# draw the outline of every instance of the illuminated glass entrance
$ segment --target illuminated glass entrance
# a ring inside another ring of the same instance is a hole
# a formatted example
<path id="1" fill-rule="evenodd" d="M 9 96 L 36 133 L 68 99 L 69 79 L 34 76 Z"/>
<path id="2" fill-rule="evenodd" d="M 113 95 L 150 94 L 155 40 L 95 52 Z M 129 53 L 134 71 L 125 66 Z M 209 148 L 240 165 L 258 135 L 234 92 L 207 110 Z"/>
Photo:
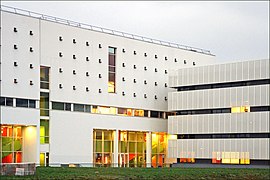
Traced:
<path id="1" fill-rule="evenodd" d="M 167 134 L 165 133 L 152 133 L 152 167 L 162 167 L 164 165 L 166 156 L 167 140 Z"/>
<path id="2" fill-rule="evenodd" d="M 94 166 L 103 166 L 108 167 L 112 166 L 113 161 L 114 141 L 114 131 L 112 130 L 100 130 L 96 129 L 98 130 L 94 130 L 94 148 L 93 146 L 94 152 Z"/>
<path id="3" fill-rule="evenodd" d="M 144 132 L 121 131 L 119 131 L 119 132 L 119 136 L 118 141 L 119 139 L 118 148 L 119 153 L 118 156 L 118 166 L 121 167 L 145 167 L 146 165 L 146 133 Z"/>

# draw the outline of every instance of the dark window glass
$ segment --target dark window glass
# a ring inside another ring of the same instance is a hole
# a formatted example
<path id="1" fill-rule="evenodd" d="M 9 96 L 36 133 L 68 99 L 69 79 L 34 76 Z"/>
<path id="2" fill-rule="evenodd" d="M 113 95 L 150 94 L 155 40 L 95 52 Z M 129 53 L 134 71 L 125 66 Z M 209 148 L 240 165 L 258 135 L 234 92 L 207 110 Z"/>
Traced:
<path id="1" fill-rule="evenodd" d="M 69 103 L 65 103 L 65 111 L 71 111 L 71 104 Z"/>
<path id="2" fill-rule="evenodd" d="M 89 105 L 85 105 L 85 110 L 83 111 L 87 112 L 91 112 L 91 106 Z"/>
<path id="3" fill-rule="evenodd" d="M 178 91 L 187 91 L 194 90 L 207 89 L 224 88 L 234 87 L 247 86 L 257 85 L 270 84 L 270 80 L 268 79 L 263 79 L 261 80 L 253 80 L 247 81 L 231 82 L 225 83 L 209 84 L 199 85 L 193 86 L 195 85 L 191 86 L 176 87 Z"/>
<path id="4" fill-rule="evenodd" d="M 49 81 L 49 68 L 47 67 L 40 67 L 40 81 L 50 82 Z"/>
<path id="5" fill-rule="evenodd" d="M 49 93 L 47 93 L 41 92 L 40 95 L 40 109 L 49 109 Z"/>
<path id="6" fill-rule="evenodd" d="M 6 98 L 6 106 L 13 106 L 13 98 Z"/>
<path id="7" fill-rule="evenodd" d="M 148 117 L 148 110 L 144 110 L 144 117 Z"/>
<path id="8" fill-rule="evenodd" d="M 115 72 L 115 67 L 113 66 L 109 66 L 109 71 L 111 72 Z"/>
<path id="9" fill-rule="evenodd" d="M 158 118 L 159 116 L 159 112 L 157 111 L 150 111 L 150 117 Z"/>
<path id="10" fill-rule="evenodd" d="M 49 116 L 49 110 L 41 109 L 40 110 L 40 116 Z"/>
<path id="11" fill-rule="evenodd" d="M 109 54 L 109 65 L 114 66 L 115 66 L 115 55 Z"/>
<path id="12" fill-rule="evenodd" d="M 270 133 L 233 133 L 231 134 L 178 134 L 177 137 L 179 139 L 218 139 L 241 138 L 268 138 L 270 137 Z"/>
<path id="13" fill-rule="evenodd" d="M 52 109 L 59 110 L 64 110 L 64 103 L 56 102 L 52 102 Z"/>
<path id="14" fill-rule="evenodd" d="M 83 112 L 84 112 L 84 105 L 80 104 L 74 104 L 74 111 Z"/>
<path id="15" fill-rule="evenodd" d="M 5 106 L 5 98 L 4 97 L 0 97 L 0 105 Z"/>
<path id="16" fill-rule="evenodd" d="M 257 107 L 250 107 L 250 111 L 253 112 L 267 111 L 270 111 L 270 106 L 259 106 Z"/>
<path id="17" fill-rule="evenodd" d="M 111 82 L 115 82 L 115 73 L 109 73 L 109 81 Z"/>
<path id="18" fill-rule="evenodd" d="M 36 108 L 36 101 L 34 100 L 29 100 L 29 108 Z"/>
<path id="19" fill-rule="evenodd" d="M 16 99 L 16 107 L 28 107 L 28 100 L 26 99 Z"/>
<path id="20" fill-rule="evenodd" d="M 49 83 L 45 82 L 40 82 L 40 88 L 43 89 L 49 89 Z"/>

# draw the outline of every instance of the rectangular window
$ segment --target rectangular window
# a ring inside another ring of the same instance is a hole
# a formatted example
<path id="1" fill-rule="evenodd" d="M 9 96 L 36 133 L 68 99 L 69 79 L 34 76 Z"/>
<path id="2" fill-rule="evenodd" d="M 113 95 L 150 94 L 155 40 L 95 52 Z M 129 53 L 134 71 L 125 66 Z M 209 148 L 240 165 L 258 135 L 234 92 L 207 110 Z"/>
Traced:
<path id="1" fill-rule="evenodd" d="M 111 107 L 105 107 L 99 106 L 98 108 L 98 112 L 101 114 L 117 114 L 117 108 Z"/>
<path id="2" fill-rule="evenodd" d="M 113 147 L 114 141 L 114 131 L 110 130 L 94 130 L 93 134 L 94 134 L 93 140 L 94 144 L 94 164 L 95 166 L 99 166 L 110 167 L 111 166 L 113 162 L 114 146 Z"/>
<path id="3" fill-rule="evenodd" d="M 118 115 L 131 116 L 132 116 L 132 109 L 122 108 L 118 108 Z"/>
<path id="4" fill-rule="evenodd" d="M 45 67 L 41 66 L 40 69 L 40 88 L 43 89 L 49 89 L 49 67 Z"/>
<path id="5" fill-rule="evenodd" d="M 21 126 L 5 126 L 1 125 L 1 135 L 0 142 L 1 147 L 0 150 L 1 156 L 0 163 L 21 163 L 22 161 L 22 144 L 23 140 L 22 135 L 22 130 Z"/>
<path id="6" fill-rule="evenodd" d="M 40 95 L 40 115 L 43 116 L 49 116 L 49 93 L 47 93 L 41 92 Z"/>
<path id="7" fill-rule="evenodd" d="M 29 108 L 36 108 L 36 101 L 34 100 L 29 100 Z"/>
<path id="8" fill-rule="evenodd" d="M 157 111 L 150 111 L 150 117 L 159 118 L 159 112 Z"/>
<path id="9" fill-rule="evenodd" d="M 84 107 L 84 111 L 87 112 L 91 112 L 91 106 L 89 105 L 85 105 Z"/>
<path id="10" fill-rule="evenodd" d="M 44 144 L 49 143 L 49 120 L 47 120 L 41 119 L 40 122 L 40 144 Z"/>
<path id="11" fill-rule="evenodd" d="M 94 113 L 98 113 L 98 107 L 96 106 L 92 106 L 92 108 L 91 112 Z"/>
<path id="12" fill-rule="evenodd" d="M 52 109 L 59 110 L 64 110 L 64 103 L 56 102 L 52 102 Z"/>
<path id="13" fill-rule="evenodd" d="M 140 110 L 136 109 L 135 111 L 134 109 L 134 116 L 139 116 L 143 117 L 144 115 L 144 110 Z"/>
<path id="14" fill-rule="evenodd" d="M 108 52 L 108 60 L 109 58 L 108 63 L 108 92 L 111 93 L 115 93 L 116 79 L 115 72 L 116 74 L 116 48 L 112 47 L 109 47 Z"/>
<path id="15" fill-rule="evenodd" d="M 0 104 L 1 106 L 5 106 L 5 98 L 4 97 L 0 97 Z"/>
<path id="16" fill-rule="evenodd" d="M 13 98 L 6 98 L 6 106 L 13 106 Z"/>
<path id="17" fill-rule="evenodd" d="M 82 104 L 74 104 L 74 111 L 80 112 L 84 112 L 84 105 Z"/>
<path id="18" fill-rule="evenodd" d="M 16 102 L 16 107 L 28 107 L 28 100 L 26 99 L 18 99 L 17 97 Z"/>
<path id="19" fill-rule="evenodd" d="M 71 103 L 65 103 L 65 111 L 71 111 Z"/>

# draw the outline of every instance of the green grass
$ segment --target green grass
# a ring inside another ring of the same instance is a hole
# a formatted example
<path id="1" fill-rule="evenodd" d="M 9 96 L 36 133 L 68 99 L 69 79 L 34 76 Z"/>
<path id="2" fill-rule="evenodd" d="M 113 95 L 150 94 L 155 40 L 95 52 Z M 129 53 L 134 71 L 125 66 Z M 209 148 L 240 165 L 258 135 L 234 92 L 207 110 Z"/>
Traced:
<path id="1" fill-rule="evenodd" d="M 21 177 L 17 176 L 0 176 L 0 180 L 9 179 L 33 179 L 44 180 L 48 179 L 53 180 L 59 179 L 60 180 L 75 180 L 98 179 L 122 179 L 126 180 L 137 179 L 157 179 L 155 180 L 164 179 L 169 179 L 173 180 L 178 179 L 199 179 L 203 180 L 208 179 L 236 179 L 234 180 L 243 179 L 250 180 L 255 179 L 259 179 L 266 180 L 270 179 L 270 173 L 269 169 L 240 169 L 218 168 L 167 168 L 84 168 L 82 167 L 78 168 L 42 167 L 38 167 L 37 170 L 36 175 L 32 176 L 25 176 Z"/>

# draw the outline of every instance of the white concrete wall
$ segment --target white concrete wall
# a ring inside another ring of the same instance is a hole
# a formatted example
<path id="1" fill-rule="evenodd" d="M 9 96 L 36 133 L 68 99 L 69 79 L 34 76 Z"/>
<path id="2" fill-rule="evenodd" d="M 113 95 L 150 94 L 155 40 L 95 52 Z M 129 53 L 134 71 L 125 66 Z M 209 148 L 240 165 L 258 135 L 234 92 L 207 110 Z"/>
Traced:
<path id="1" fill-rule="evenodd" d="M 17 97 L 29 99 L 34 99 L 39 100 L 39 90 L 40 86 L 39 73 L 40 46 L 39 21 L 40 20 L 24 16 L 7 13 L 1 11 L 1 67 L 0 72 L 1 76 L 1 87 L 0 96 L 13 97 Z M 12 28 L 17 27 L 18 32 L 14 32 Z M 19 48 L 15 50 L 13 47 L 15 43 Z M 33 31 L 33 36 L 29 35 L 30 31 Z M 33 52 L 30 52 L 30 47 L 33 47 Z M 33 64 L 33 69 L 30 69 L 30 64 Z M 18 63 L 17 67 L 14 66 L 14 62 Z M 17 84 L 14 83 L 14 79 L 18 80 Z M 30 81 L 33 81 L 33 85 L 30 85 Z"/>
<path id="2" fill-rule="evenodd" d="M 164 72 L 172 68 L 191 67 L 193 60 L 198 65 L 213 63 L 215 60 L 215 56 L 206 55 L 189 51 L 154 44 L 106 34 L 55 23 L 45 21 L 41 21 L 41 64 L 46 65 L 51 67 L 51 91 L 50 95 L 52 101 L 59 101 L 112 106 L 140 108 L 156 110 L 167 110 L 167 101 L 165 101 L 169 88 L 165 88 L 165 83 L 168 83 L 168 75 Z M 108 71 L 108 46 L 117 47 L 116 60 L 116 93 L 107 93 Z M 89 72 L 90 76 L 86 78 L 85 71 Z M 72 39 L 76 39 L 77 44 L 73 44 Z M 63 57 L 59 57 L 59 52 L 63 52 Z M 63 84 L 63 89 L 59 89 L 59 84 Z M 89 92 L 85 92 L 85 87 L 89 87 Z M 59 41 L 59 36 L 63 37 L 63 41 Z M 63 73 L 59 73 L 59 68 L 62 68 Z M 76 70 L 77 75 L 73 75 L 73 70 Z M 77 91 L 71 88 L 76 85 Z M 86 62 L 86 57 L 89 57 L 90 61 Z M 144 99 L 144 94 L 147 94 L 148 98 Z M 91 45 L 86 47 L 86 41 Z M 73 54 L 78 58 L 73 60 Z M 97 93 L 100 88 L 103 93 Z M 122 92 L 125 92 L 126 96 L 122 96 Z M 133 93 L 136 93 L 137 97 L 133 97 Z M 148 71 L 143 70 L 145 65 Z M 147 85 L 144 84 L 144 80 L 147 80 Z M 98 63 L 100 58 L 103 63 Z M 102 78 L 97 78 L 100 73 Z M 159 86 L 154 86 L 156 81 Z M 156 94 L 158 99 L 153 99 Z M 144 53 L 147 53 L 147 57 L 144 57 Z M 122 63 L 125 63 L 125 67 L 122 67 Z M 103 45 L 100 50 L 99 44 Z M 168 61 L 164 60 L 167 55 Z M 153 71 L 156 67 L 158 72 Z M 122 77 L 126 78 L 123 83 Z M 125 54 L 121 51 L 125 49 Z M 132 53 L 136 51 L 136 56 Z M 177 57 L 177 62 L 173 61 Z M 136 70 L 132 67 L 136 65 Z M 187 64 L 182 63 L 186 60 Z M 136 79 L 137 83 L 132 82 Z M 154 58 L 157 54 L 157 59 Z"/>
<path id="3" fill-rule="evenodd" d="M 123 130 L 153 132 L 167 132 L 167 120 L 165 119 L 148 118 L 140 117 L 130 117 L 107 115 L 81 113 L 79 112 L 66 112 L 53 110 L 51 111 L 50 126 L 50 163 L 54 164 L 63 163 L 93 163 L 93 129 L 102 129 L 119 130 Z"/>

